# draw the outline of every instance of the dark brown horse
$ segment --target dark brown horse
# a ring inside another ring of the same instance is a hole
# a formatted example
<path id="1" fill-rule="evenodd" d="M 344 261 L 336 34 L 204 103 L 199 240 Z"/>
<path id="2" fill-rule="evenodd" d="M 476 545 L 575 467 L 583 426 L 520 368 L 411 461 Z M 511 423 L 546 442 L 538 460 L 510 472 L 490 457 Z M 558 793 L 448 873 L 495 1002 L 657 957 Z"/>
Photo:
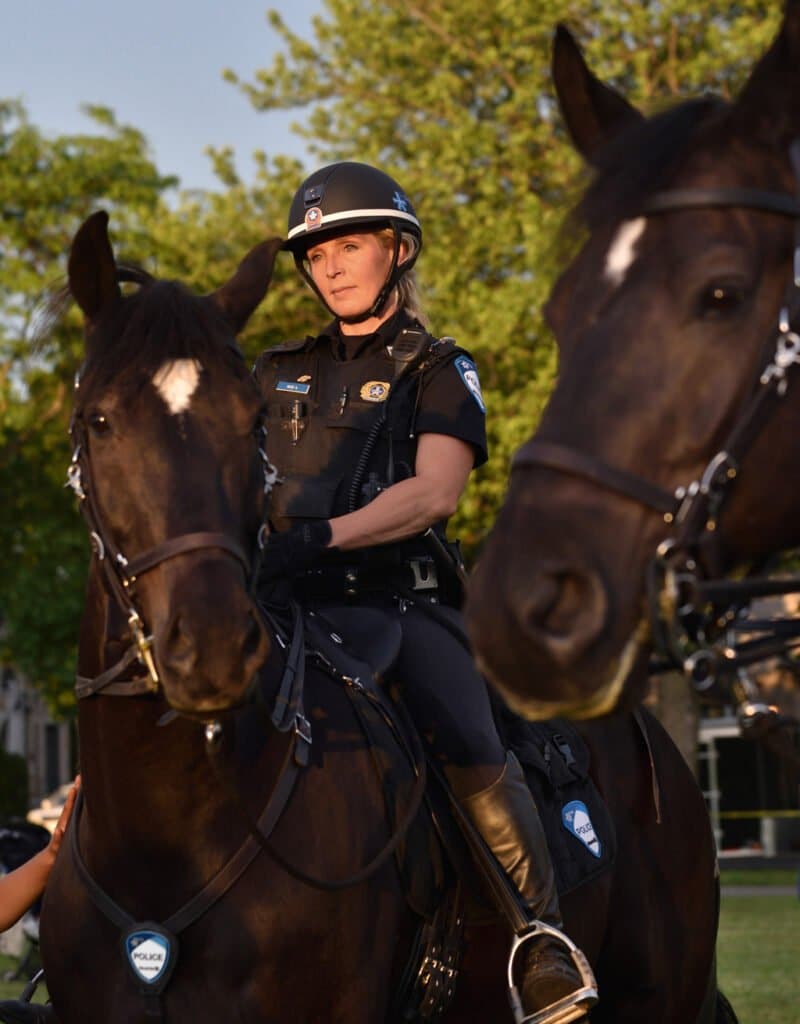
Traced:
<path id="1" fill-rule="evenodd" d="M 800 412 L 794 379 L 800 342 L 792 327 L 798 306 L 796 241 L 800 163 L 800 1 L 788 0 L 780 33 L 732 104 L 712 97 L 686 102 L 648 119 L 591 73 L 567 30 L 557 32 L 552 69 L 560 105 L 574 143 L 596 174 L 579 207 L 586 242 L 551 294 L 546 313 L 560 344 L 559 378 L 534 437 L 515 457 L 508 495 L 471 587 L 468 618 L 480 663 L 514 708 L 532 718 L 563 714 L 585 718 L 637 700 L 655 639 L 674 660 L 698 671 L 698 656 L 729 623 L 744 590 L 723 581 L 727 570 L 800 542 L 795 482 L 800 464 Z"/>
<path id="2" fill-rule="evenodd" d="M 173 1024 L 216 1024 L 220 1021 L 365 1024 L 392 1019 L 390 1005 L 417 927 L 392 857 L 357 885 L 325 891 L 302 876 L 333 880 L 353 876 L 391 841 L 385 799 L 350 691 L 328 673 L 307 666 L 303 708 L 284 667 L 292 659 L 277 642 L 281 623 L 264 625 L 250 597 L 269 467 L 263 449 L 260 400 L 233 338 L 268 288 L 277 242 L 253 249 L 228 284 L 206 298 L 115 263 L 104 214 L 94 214 L 78 232 L 69 257 L 69 284 L 86 320 L 86 362 L 79 375 L 72 433 L 76 448 L 69 476 L 92 534 L 94 550 L 79 649 L 79 725 L 84 801 L 51 877 L 42 916 L 41 943 L 50 993 L 61 1024 L 132 1024 L 151 1019 Z M 568 933 L 590 956 L 601 994 L 592 1024 L 714 1023 L 718 1003 L 714 975 L 716 916 L 713 842 L 702 799 L 684 762 L 657 723 L 626 716 L 587 729 L 595 782 L 608 803 L 616 828 L 618 853 L 613 869 L 567 895 L 562 904 Z M 463 977 L 447 1020 L 462 1024 L 510 1020 L 504 988 L 509 932 L 500 922 L 470 931 Z M 412 808 L 413 774 L 384 734 L 380 761 L 394 770 Z M 272 855 L 253 842 L 231 787 L 270 836 Z M 256 675 L 262 700 L 248 703 Z M 138 286 L 121 294 L 120 281 Z"/>

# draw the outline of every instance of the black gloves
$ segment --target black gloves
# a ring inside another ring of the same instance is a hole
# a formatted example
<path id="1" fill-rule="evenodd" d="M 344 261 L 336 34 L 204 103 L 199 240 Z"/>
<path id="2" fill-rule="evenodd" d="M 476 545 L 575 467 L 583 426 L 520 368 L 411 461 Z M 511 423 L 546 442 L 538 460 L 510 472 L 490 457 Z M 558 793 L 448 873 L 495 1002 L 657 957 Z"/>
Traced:
<path id="1" fill-rule="evenodd" d="M 332 535 L 331 527 L 328 520 L 317 520 L 295 526 L 284 532 L 270 534 L 264 549 L 259 574 L 259 583 L 269 583 L 288 578 L 311 567 L 321 553 L 325 550 Z"/>

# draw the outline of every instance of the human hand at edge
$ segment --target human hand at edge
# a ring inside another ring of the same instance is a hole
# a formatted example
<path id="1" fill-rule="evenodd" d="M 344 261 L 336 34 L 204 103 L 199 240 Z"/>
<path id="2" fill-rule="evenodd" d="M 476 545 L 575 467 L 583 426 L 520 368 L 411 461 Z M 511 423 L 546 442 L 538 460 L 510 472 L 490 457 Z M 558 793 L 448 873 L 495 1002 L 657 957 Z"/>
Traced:
<path id="1" fill-rule="evenodd" d="M 74 782 L 68 793 L 63 807 L 47 849 L 54 859 L 60 847 L 73 811 L 74 806 L 81 783 L 81 777 L 79 773 L 75 778 Z"/>

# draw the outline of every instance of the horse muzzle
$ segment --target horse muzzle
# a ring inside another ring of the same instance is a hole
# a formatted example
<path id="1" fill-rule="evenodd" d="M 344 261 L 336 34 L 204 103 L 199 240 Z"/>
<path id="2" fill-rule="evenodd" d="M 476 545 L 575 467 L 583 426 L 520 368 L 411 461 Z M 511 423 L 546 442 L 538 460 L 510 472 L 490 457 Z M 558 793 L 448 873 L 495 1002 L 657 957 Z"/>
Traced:
<path id="1" fill-rule="evenodd" d="M 184 595 L 174 594 L 167 604 L 169 612 L 161 628 L 155 627 L 154 652 L 165 696 L 172 707 L 183 714 L 206 717 L 233 707 L 245 701 L 270 651 L 269 635 L 255 606 L 243 588 L 228 589 L 228 601 L 223 603 L 218 592 L 212 601 L 206 590 L 195 591 L 188 600 Z"/>

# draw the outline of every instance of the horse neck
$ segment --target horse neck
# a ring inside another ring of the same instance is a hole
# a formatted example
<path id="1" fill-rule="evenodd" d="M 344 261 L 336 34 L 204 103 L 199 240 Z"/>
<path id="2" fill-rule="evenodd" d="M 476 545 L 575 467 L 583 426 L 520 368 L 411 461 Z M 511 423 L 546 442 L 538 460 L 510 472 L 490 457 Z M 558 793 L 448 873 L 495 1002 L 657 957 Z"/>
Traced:
<path id="1" fill-rule="evenodd" d="M 227 849 L 242 827 L 214 776 L 204 749 L 203 723 L 178 718 L 161 722 L 170 708 L 161 695 L 127 696 L 94 695 L 79 701 L 78 725 L 84 798 L 83 834 L 89 847 L 100 848 L 111 860 L 130 855 L 130 850 L 150 846 L 157 835 L 159 844 L 194 850 L 208 837 L 207 849 L 215 850 L 222 835 Z M 107 592 L 95 564 L 89 578 L 80 638 L 78 660 L 80 674 L 92 678 L 108 668 L 119 655 L 114 622 L 124 623 Z M 266 731 L 262 732 L 261 745 L 267 747 Z M 193 843 L 186 843 L 187 834 L 192 834 Z"/>

